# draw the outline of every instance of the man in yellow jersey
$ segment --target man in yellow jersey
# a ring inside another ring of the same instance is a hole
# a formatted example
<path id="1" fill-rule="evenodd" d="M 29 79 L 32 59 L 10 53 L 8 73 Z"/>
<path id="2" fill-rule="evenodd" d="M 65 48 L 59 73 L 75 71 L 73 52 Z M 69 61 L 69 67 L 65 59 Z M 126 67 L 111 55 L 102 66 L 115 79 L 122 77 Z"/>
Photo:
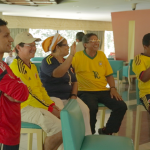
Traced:
<path id="1" fill-rule="evenodd" d="M 61 123 L 60 118 L 60 110 L 51 99 L 48 95 L 40 80 L 36 67 L 32 62 L 31 64 L 30 59 L 34 57 L 36 51 L 36 47 L 35 42 L 41 40 L 38 38 L 33 38 L 33 37 L 30 33 L 26 32 L 22 32 L 16 36 L 14 41 L 15 43 L 15 49 L 18 56 L 13 61 L 10 66 L 10 67 L 15 75 L 21 78 L 22 81 L 27 85 L 29 92 L 29 96 L 27 100 L 21 104 L 21 120 L 25 122 L 33 123 L 39 125 L 47 134 L 47 136 L 44 143 L 44 150 L 63 150 L 62 139 Z"/>
<path id="2" fill-rule="evenodd" d="M 89 33 L 85 35 L 84 36 L 82 40 L 85 49 L 82 51 L 76 53 L 73 60 L 72 65 L 75 70 L 76 75 L 78 83 L 78 95 L 80 98 L 89 107 L 90 111 L 90 119 L 91 129 L 93 134 L 95 133 L 96 115 L 98 111 L 98 103 L 102 103 L 107 107 L 112 110 L 110 117 L 107 122 L 106 127 L 103 128 L 98 130 L 99 134 L 107 134 L 112 135 L 110 134 L 118 132 L 120 126 L 125 113 L 127 109 L 126 105 L 119 94 L 117 92 L 115 85 L 114 79 L 112 75 L 113 73 L 112 69 L 105 55 L 102 51 L 98 51 L 99 47 L 99 43 L 100 41 L 95 33 Z M 106 87 L 107 83 L 109 84 L 110 88 Z"/>
<path id="3" fill-rule="evenodd" d="M 144 36 L 142 42 L 144 49 L 144 53 L 142 53 L 138 55 L 134 58 L 133 65 L 133 70 L 136 75 L 138 82 L 139 93 L 140 99 L 144 106 L 146 110 L 150 113 L 150 33 L 149 33 L 145 35 Z"/>

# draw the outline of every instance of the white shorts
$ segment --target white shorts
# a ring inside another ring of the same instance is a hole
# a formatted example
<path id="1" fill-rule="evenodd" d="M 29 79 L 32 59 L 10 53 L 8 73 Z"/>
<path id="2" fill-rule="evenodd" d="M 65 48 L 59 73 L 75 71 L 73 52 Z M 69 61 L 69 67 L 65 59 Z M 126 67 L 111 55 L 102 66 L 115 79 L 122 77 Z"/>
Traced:
<path id="1" fill-rule="evenodd" d="M 61 120 L 59 119 L 51 113 L 48 111 L 44 109 L 40 108 L 38 108 L 30 106 L 27 106 L 22 109 L 21 110 L 21 121 L 26 122 L 33 123 L 39 125 L 47 134 L 47 136 L 51 136 L 59 132 L 60 130 L 61 132 Z"/>

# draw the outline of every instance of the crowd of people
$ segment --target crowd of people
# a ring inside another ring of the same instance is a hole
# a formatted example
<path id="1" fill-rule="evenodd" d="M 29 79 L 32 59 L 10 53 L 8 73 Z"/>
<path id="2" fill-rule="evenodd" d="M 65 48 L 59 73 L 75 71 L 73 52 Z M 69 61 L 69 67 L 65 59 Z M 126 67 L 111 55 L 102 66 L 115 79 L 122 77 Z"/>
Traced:
<path id="1" fill-rule="evenodd" d="M 44 58 L 42 61 L 39 73 L 38 72 L 36 66 L 29 60 L 34 57 L 36 50 L 36 42 L 38 42 L 42 39 L 33 37 L 29 32 L 22 32 L 17 35 L 14 40 L 15 46 L 15 50 L 17 55 L 10 64 L 3 61 L 2 60 L 4 52 L 9 52 L 12 58 L 11 45 L 13 40 L 7 27 L 7 22 L 1 19 L 0 20 L 0 90 L 1 94 L 0 99 L 0 143 L 3 143 L 3 150 L 19 150 L 20 135 L 21 121 L 37 124 L 47 133 L 44 144 L 44 150 L 63 150 L 63 141 L 62 137 L 60 113 L 63 108 L 68 102 L 71 99 L 77 100 L 83 115 L 85 126 L 85 135 L 95 134 L 96 115 L 98 111 L 98 103 L 102 103 L 112 111 L 106 125 L 106 127 L 98 129 L 98 133 L 101 134 L 111 135 L 118 132 L 127 109 L 127 107 L 121 96 L 117 93 L 113 76 L 113 72 L 108 60 L 103 52 L 99 50 L 100 41 L 95 33 L 91 33 L 85 34 L 82 32 L 77 33 L 76 38 L 77 46 L 75 42 L 72 45 L 69 54 L 69 47 L 66 39 L 59 34 L 58 33 L 50 37 L 48 37 L 43 41 L 41 46 L 45 52 L 51 51 L 51 54 Z M 144 53 L 136 57 L 133 66 L 135 72 L 139 78 L 139 86 L 141 93 L 141 99 L 148 112 L 150 108 L 148 100 L 150 96 L 148 91 L 150 79 L 149 74 L 150 70 L 148 65 L 150 53 L 150 33 L 143 38 L 143 43 L 145 51 Z M 105 87 L 109 83 L 110 88 Z M 63 58 L 68 55 L 66 59 Z"/>

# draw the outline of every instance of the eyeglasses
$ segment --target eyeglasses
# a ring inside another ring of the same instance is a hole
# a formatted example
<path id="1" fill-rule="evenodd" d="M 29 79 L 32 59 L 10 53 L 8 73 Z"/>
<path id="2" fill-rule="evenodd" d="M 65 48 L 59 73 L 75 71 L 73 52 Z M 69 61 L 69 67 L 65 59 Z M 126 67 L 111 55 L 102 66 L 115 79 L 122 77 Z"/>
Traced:
<path id="1" fill-rule="evenodd" d="M 33 48 L 31 47 L 36 47 L 38 45 L 34 44 L 36 45 L 24 44 L 24 46 L 27 46 Z"/>
<path id="2" fill-rule="evenodd" d="M 100 42 L 99 38 L 98 40 L 93 39 L 88 41 L 94 43 L 96 42 Z"/>

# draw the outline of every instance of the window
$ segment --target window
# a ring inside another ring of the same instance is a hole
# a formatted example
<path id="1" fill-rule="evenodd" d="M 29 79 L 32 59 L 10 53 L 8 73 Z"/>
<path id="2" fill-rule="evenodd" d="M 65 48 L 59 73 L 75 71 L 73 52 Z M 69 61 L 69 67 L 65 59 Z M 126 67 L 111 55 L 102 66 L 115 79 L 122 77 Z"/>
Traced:
<path id="1" fill-rule="evenodd" d="M 47 52 L 46 54 L 42 48 L 42 42 L 48 37 L 52 36 L 57 33 L 57 30 L 47 29 L 29 29 L 29 31 L 34 37 L 41 38 L 42 41 L 38 42 L 37 43 L 37 49 L 35 55 L 35 57 L 44 57 L 50 54 L 52 52 Z M 76 33 L 79 32 L 83 32 L 83 30 L 58 30 L 58 33 L 62 35 L 63 37 L 67 39 L 68 45 L 71 46 L 72 44 L 76 39 Z"/>
<path id="2" fill-rule="evenodd" d="M 105 31 L 105 33 L 104 38 L 105 36 L 104 43 L 105 41 L 104 46 L 104 52 L 106 56 L 106 57 L 110 57 L 109 56 L 112 51 L 114 53 L 115 52 L 114 41 L 113 35 L 113 31 Z"/>

